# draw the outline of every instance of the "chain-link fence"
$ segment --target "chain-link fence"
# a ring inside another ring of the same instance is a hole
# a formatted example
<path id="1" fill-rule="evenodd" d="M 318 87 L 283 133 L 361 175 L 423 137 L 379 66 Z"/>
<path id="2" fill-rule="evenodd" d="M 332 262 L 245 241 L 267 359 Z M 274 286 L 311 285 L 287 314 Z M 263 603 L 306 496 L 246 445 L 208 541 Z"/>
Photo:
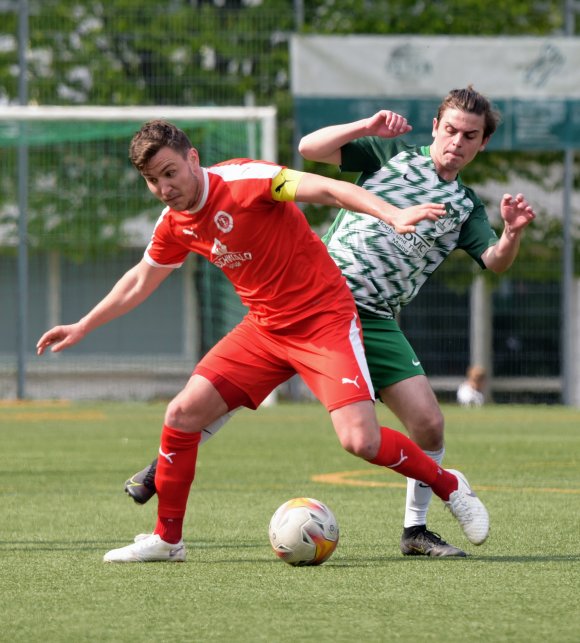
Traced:
<path id="1" fill-rule="evenodd" d="M 278 115 L 278 154 L 281 161 L 291 165 L 296 159 L 290 85 L 289 38 L 294 31 L 329 33 L 457 33 L 554 34 L 564 31 L 564 2 L 540 2 L 503 23 L 485 6 L 448 2 L 454 13 L 445 12 L 437 3 L 379 2 L 254 2 L 173 0 L 166 2 L 121 0 L 114 2 L 63 0 L 0 1 L 0 103 L 52 105 L 186 106 L 275 105 Z M 131 395 L 145 397 L 169 394 L 193 367 L 192 360 L 240 317 L 241 309 L 222 307 L 232 296 L 221 276 L 201 272 L 201 262 L 191 262 L 181 277 L 155 295 L 160 298 L 96 334 L 86 345 L 72 352 L 69 378 L 64 381 L 62 367 L 47 360 L 41 370 L 33 352 L 37 337 L 53 321 L 71 322 L 88 309 L 141 254 L 143 247 L 128 242 L 113 216 L 119 203 L 137 215 L 136 227 L 146 208 L 123 188 L 139 180 L 125 162 L 128 134 L 119 144 L 107 143 L 105 148 L 55 148 L 55 155 L 42 162 L 39 150 L 28 150 L 29 285 L 26 345 L 29 383 L 51 382 L 42 395 L 62 395 L 64 384 L 67 397 Z M 562 384 L 561 336 L 561 271 L 557 261 L 561 227 L 544 222 L 545 216 L 557 214 L 561 184 L 557 159 L 551 158 L 555 171 L 554 194 L 542 201 L 539 234 L 526 239 L 516 269 L 488 284 L 492 312 L 494 396 L 497 401 L 560 401 Z M 401 322 L 441 397 L 450 399 L 472 358 L 470 337 L 474 271 L 460 255 L 449 260 L 402 315 Z M 3 146 L 0 184 L 0 283 L 2 330 L 0 341 L 0 397 L 15 396 L 19 323 L 18 207 L 18 146 Z M 77 239 L 84 236 L 89 246 L 98 238 L 103 242 L 98 248 L 73 255 L 43 241 L 43 233 L 64 242 L 76 228 Z M 484 182 L 501 174 L 511 157 L 493 154 L 473 180 Z M 192 349 L 191 320 L 184 313 L 188 296 L 208 305 L 196 315 L 196 344 Z M 25 83 L 20 63 L 23 9 L 28 9 Z M 45 227 L 55 212 L 67 212 L 58 229 Z M 316 210 L 307 211 L 320 232 L 328 223 Z M 51 306 L 43 294 L 58 287 L 60 304 Z M 111 373 L 125 373 L 126 389 L 112 380 Z M 91 169 L 91 183 L 80 178 L 81 164 Z M 223 159 L 237 155 L 227 144 L 219 149 Z M 84 383 L 91 374 L 96 385 L 87 388 Z M 544 164 L 544 157 L 530 156 L 531 162 Z M 75 188 L 67 188 L 62 175 L 67 175 Z M 41 164 L 54 157 L 50 170 Z M 155 338 L 145 334 L 148 323 Z M 503 187 L 495 187 L 498 201 Z"/>

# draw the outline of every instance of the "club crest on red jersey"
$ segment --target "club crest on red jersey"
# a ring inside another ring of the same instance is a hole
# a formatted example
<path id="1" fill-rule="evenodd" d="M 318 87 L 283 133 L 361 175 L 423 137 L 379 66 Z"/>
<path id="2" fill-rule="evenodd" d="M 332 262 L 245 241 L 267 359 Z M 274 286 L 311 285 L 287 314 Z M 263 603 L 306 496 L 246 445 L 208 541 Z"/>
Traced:
<path id="1" fill-rule="evenodd" d="M 214 217 L 214 221 L 216 225 L 221 232 L 226 233 L 230 232 L 233 228 L 233 217 L 228 213 L 224 211 L 218 211 Z"/>

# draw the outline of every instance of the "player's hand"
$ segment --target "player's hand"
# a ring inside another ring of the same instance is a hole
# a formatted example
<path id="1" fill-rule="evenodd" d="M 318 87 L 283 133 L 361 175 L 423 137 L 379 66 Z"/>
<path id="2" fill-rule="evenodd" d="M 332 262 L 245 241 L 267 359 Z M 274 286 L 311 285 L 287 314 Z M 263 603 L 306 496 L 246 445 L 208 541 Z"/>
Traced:
<path id="1" fill-rule="evenodd" d="M 508 194 L 504 194 L 500 204 L 500 211 L 501 217 L 509 231 L 516 233 L 524 229 L 536 216 L 533 209 L 522 194 L 517 194 L 515 198 Z"/>
<path id="2" fill-rule="evenodd" d="M 391 224 L 397 233 L 402 234 L 413 232 L 416 230 L 415 224 L 423 220 L 429 220 L 436 221 L 447 213 L 444 204 L 427 203 L 413 206 L 400 210 L 398 214 L 394 216 Z"/>
<path id="3" fill-rule="evenodd" d="M 79 342 L 84 337 L 84 333 L 78 323 L 76 324 L 57 326 L 43 334 L 36 344 L 37 355 L 41 355 L 52 345 L 51 352 L 55 353 L 59 352 Z"/>
<path id="4" fill-rule="evenodd" d="M 377 136 L 385 138 L 394 138 L 398 136 L 406 134 L 412 130 L 412 126 L 409 125 L 406 118 L 399 114 L 388 110 L 382 110 L 367 119 L 366 127 L 368 136 Z"/>

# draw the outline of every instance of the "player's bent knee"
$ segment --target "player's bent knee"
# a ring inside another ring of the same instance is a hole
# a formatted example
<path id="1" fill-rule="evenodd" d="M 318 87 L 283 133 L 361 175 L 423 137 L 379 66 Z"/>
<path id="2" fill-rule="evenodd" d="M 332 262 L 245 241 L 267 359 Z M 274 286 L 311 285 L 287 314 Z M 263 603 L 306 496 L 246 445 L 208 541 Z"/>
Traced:
<path id="1" fill-rule="evenodd" d="M 413 426 L 408 426 L 407 428 L 410 438 L 423 449 L 428 450 L 437 450 L 443 447 L 444 441 L 444 419 L 442 415 L 436 415 L 423 417 L 420 422 L 416 422 Z"/>
<path id="2" fill-rule="evenodd" d="M 170 427 L 185 431 L 196 431 L 201 429 L 198 426 L 199 422 L 195 415 L 191 410 L 185 409 L 178 399 L 174 399 L 167 405 L 165 416 L 165 424 Z"/>
<path id="3" fill-rule="evenodd" d="M 332 412 L 331 416 L 336 433 L 343 448 L 350 453 L 367 460 L 374 458 L 379 449 L 381 438 L 381 432 L 375 413 L 373 404 L 370 400 L 345 406 Z"/>
<path id="4" fill-rule="evenodd" d="M 211 382 L 200 376 L 194 374 L 183 389 L 170 401 L 166 408 L 165 419 L 166 425 L 187 432 L 196 432 L 202 430 L 226 414 L 229 410 L 226 402 Z"/>
<path id="5" fill-rule="evenodd" d="M 165 414 L 164 421 L 165 425 L 175 428 L 182 428 L 182 421 L 183 415 L 178 408 L 170 404 L 167 408 Z"/>
<path id="6" fill-rule="evenodd" d="M 366 460 L 371 460 L 375 457 L 379 447 L 378 441 L 374 439 L 369 439 L 369 435 L 365 436 L 348 435 L 340 439 L 342 447 L 351 454 Z"/>

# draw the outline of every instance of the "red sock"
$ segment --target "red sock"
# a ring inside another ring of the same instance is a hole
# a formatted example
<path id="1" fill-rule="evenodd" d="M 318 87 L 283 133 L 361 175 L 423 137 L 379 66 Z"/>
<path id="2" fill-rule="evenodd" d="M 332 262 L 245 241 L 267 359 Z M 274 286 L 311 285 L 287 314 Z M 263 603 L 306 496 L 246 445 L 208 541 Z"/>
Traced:
<path id="1" fill-rule="evenodd" d="M 154 533 L 159 535 L 164 542 L 175 544 L 180 541 L 182 536 L 183 518 L 166 518 L 158 515 L 156 526 L 154 530 Z"/>
<path id="2" fill-rule="evenodd" d="M 198 446 L 201 438 L 201 433 L 187 433 L 164 425 L 161 436 L 161 443 L 155 478 L 155 485 L 158 496 L 158 520 L 154 532 L 167 542 L 176 543 L 181 539 L 183 521 L 185 514 L 189 491 L 195 475 Z"/>
<path id="3" fill-rule="evenodd" d="M 381 427 L 381 443 L 377 454 L 371 463 L 389 468 L 407 477 L 418 480 L 432 487 L 434 493 L 444 501 L 448 500 L 450 494 L 458 488 L 458 482 L 455 476 L 443 469 L 420 448 L 406 436 L 398 431 L 385 427 Z"/>

